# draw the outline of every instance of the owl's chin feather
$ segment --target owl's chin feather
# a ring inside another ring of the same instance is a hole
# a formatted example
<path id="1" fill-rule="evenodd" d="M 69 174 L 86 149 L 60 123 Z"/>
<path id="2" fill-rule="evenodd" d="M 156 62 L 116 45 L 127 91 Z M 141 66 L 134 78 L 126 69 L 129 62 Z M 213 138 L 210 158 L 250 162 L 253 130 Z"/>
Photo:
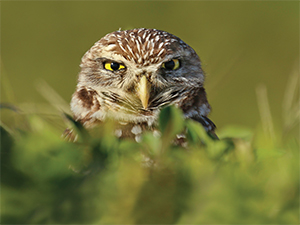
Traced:
<path id="1" fill-rule="evenodd" d="M 149 127 L 152 126 L 156 125 L 158 119 L 159 111 L 161 110 L 156 110 L 149 113 L 146 115 L 147 114 L 137 113 L 128 113 L 120 111 L 114 111 L 106 112 L 98 111 L 94 113 L 94 114 L 90 116 L 95 119 L 100 121 L 104 121 L 107 119 L 112 119 L 115 121 L 123 122 L 128 123 L 146 123 Z"/>

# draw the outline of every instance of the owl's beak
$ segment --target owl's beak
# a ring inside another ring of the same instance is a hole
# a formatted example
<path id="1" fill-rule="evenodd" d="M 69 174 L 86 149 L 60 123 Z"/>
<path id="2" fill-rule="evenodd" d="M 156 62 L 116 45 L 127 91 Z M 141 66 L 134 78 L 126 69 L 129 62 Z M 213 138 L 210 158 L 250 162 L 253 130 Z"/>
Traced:
<path id="1" fill-rule="evenodd" d="M 150 95 L 151 89 L 151 85 L 149 81 L 147 80 L 146 76 L 142 76 L 142 77 L 139 82 L 137 86 L 137 93 L 142 103 L 143 108 L 146 109 L 147 109 Z"/>

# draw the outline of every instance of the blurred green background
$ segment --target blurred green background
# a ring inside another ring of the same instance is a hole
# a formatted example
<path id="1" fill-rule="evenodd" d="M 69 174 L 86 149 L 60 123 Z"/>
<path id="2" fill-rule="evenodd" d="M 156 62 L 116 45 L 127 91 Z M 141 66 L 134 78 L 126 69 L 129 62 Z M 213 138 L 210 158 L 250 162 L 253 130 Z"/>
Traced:
<path id="1" fill-rule="evenodd" d="M 299 224 L 299 143 L 298 139 L 299 101 L 299 1 L 163 1 L 5 1 L 1 1 L 1 103 L 11 103 L 21 108 L 26 115 L 23 120 L 15 119 L 23 116 L 5 108 L 6 104 L 1 104 L 1 128 L 0 132 L 1 162 L 1 222 L 8 224 L 100 224 L 156 224 Z M 120 28 L 129 29 L 137 27 L 156 28 L 175 34 L 195 49 L 202 60 L 207 77 L 206 86 L 208 97 L 213 109 L 211 118 L 217 124 L 220 141 L 211 140 L 199 124 L 180 120 L 181 116 L 177 108 L 168 107 L 160 116 L 160 121 L 165 121 L 161 139 L 146 132 L 141 143 L 126 140 L 120 140 L 110 134 L 113 128 L 108 122 L 95 131 L 96 137 L 90 138 L 78 125 L 79 137 L 76 143 L 64 141 L 59 135 L 67 126 L 58 110 L 69 111 L 68 103 L 75 88 L 81 57 L 93 44 L 106 34 Z M 170 141 L 184 127 L 188 128 L 189 151 L 178 146 L 171 146 Z"/>
<path id="2" fill-rule="evenodd" d="M 220 129 L 229 124 L 255 128 L 260 120 L 256 94 L 256 89 L 259 84 L 264 84 L 267 89 L 270 107 L 276 127 L 281 128 L 283 119 L 282 107 L 289 77 L 293 73 L 298 73 L 299 67 L 299 1 L 214 1 L 210 2 L 206 1 L 95 1 L 6 1 L 1 3 L 1 102 L 10 102 L 24 107 L 28 103 L 34 103 L 34 110 L 48 110 L 40 106 L 49 103 L 38 90 L 41 80 L 46 81 L 66 102 L 70 101 L 72 93 L 75 89 L 80 60 L 83 54 L 98 40 L 106 34 L 120 28 L 127 29 L 143 27 L 161 29 L 174 34 L 182 39 L 196 50 L 202 61 L 207 76 L 206 85 L 209 100 L 213 109 L 211 117 Z M 9 123 L 9 117 L 4 111 L 2 120 Z M 44 95 L 53 95 L 44 90 Z"/>

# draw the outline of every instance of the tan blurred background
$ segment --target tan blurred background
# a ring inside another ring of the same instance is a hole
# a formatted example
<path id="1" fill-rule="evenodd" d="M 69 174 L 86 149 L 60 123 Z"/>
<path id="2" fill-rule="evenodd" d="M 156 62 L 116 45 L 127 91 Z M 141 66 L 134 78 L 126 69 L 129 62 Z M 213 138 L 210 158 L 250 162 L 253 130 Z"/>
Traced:
<path id="1" fill-rule="evenodd" d="M 75 88 L 81 57 L 94 43 L 106 34 L 120 28 L 127 29 L 143 27 L 161 29 L 174 34 L 182 39 L 196 50 L 200 57 L 207 75 L 206 86 L 208 97 L 213 109 L 211 117 L 220 129 L 229 125 L 236 125 L 254 128 L 258 125 L 260 119 L 256 95 L 256 89 L 259 84 L 263 84 L 267 87 L 269 101 L 272 114 L 276 127 L 281 128 L 282 124 L 282 105 L 290 74 L 299 72 L 299 1 L 256 1 L 252 2 L 234 1 L 153 1 L 61 1 L 14 1 L 1 3 L 1 102 L 9 102 L 19 105 L 26 103 L 33 103 L 37 105 L 48 103 L 38 90 L 40 79 L 45 81 L 68 103 Z M 1 119 L 6 119 L 4 112 Z"/>

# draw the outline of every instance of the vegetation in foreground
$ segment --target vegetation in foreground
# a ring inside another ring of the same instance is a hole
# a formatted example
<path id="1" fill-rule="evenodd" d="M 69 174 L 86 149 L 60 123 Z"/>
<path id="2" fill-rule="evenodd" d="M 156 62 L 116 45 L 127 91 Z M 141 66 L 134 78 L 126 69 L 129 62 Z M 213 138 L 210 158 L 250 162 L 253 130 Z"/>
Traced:
<path id="1" fill-rule="evenodd" d="M 158 224 L 244 224 L 299 224 L 299 142 L 295 138 L 287 137 L 283 140 L 279 135 L 275 138 L 261 131 L 254 133 L 245 129 L 231 127 L 223 131 L 218 141 L 211 139 L 199 124 L 189 120 L 183 120 L 180 111 L 174 107 L 167 107 L 160 113 L 160 124 L 161 137 L 156 137 L 149 133 L 144 134 L 140 143 L 129 140 L 119 140 L 113 134 L 113 122 L 108 122 L 89 133 L 74 121 L 70 120 L 78 135 L 78 140 L 74 143 L 62 139 L 57 128 L 50 123 L 37 116 L 28 116 L 26 128 L 11 130 L 1 128 L 1 186 L 2 224 Z M 186 148 L 174 145 L 172 141 L 181 130 L 186 130 L 188 143 Z"/>

